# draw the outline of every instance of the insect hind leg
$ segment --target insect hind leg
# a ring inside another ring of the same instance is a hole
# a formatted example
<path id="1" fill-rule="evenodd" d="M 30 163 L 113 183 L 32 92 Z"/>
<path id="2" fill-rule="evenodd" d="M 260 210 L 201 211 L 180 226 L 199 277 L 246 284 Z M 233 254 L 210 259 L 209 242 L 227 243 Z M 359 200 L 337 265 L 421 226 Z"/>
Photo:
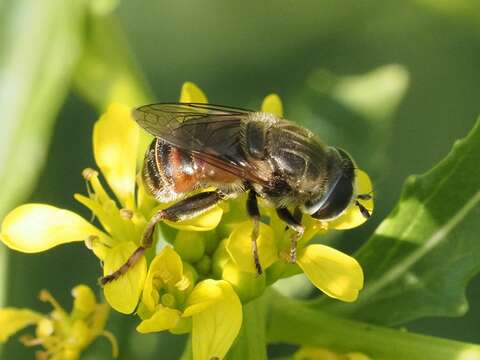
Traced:
<path id="1" fill-rule="evenodd" d="M 182 200 L 165 209 L 159 210 L 149 221 L 145 229 L 141 244 L 132 254 L 122 266 L 112 273 L 106 276 L 100 278 L 99 282 L 103 286 L 117 279 L 123 275 L 139 261 L 146 250 L 152 246 L 153 242 L 153 236 L 156 225 L 163 220 L 176 221 L 184 220 L 192 218 L 210 209 L 223 199 L 223 195 L 217 191 L 210 191 L 197 194 Z"/>

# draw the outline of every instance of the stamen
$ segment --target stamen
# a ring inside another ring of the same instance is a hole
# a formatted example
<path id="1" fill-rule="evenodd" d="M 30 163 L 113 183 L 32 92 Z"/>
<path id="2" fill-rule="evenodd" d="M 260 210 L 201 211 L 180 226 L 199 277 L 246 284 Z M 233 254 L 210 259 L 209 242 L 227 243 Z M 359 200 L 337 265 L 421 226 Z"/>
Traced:
<path id="1" fill-rule="evenodd" d="M 43 339 L 37 338 L 35 338 L 30 335 L 24 335 L 19 338 L 19 339 L 21 343 L 25 346 L 29 347 L 32 346 L 42 345 L 43 343 Z"/>
<path id="2" fill-rule="evenodd" d="M 113 358 L 117 358 L 119 353 L 119 347 L 116 338 L 111 332 L 103 330 L 100 334 L 101 335 L 108 339 L 111 344 L 112 350 L 112 356 Z"/>
<path id="3" fill-rule="evenodd" d="M 91 186 L 93 188 L 93 192 L 87 188 L 90 196 L 93 195 L 95 200 L 102 204 L 110 200 L 109 196 L 102 185 L 99 180 L 99 172 L 91 168 L 87 168 L 82 171 L 82 175 L 85 179 Z"/>
<path id="4" fill-rule="evenodd" d="M 50 303 L 51 305 L 54 309 L 55 310 L 63 314 L 65 311 L 50 293 L 48 290 L 44 289 L 40 291 L 39 296 L 38 296 L 41 301 Z"/>
<path id="5" fill-rule="evenodd" d="M 176 299 L 175 298 L 172 294 L 166 293 L 161 296 L 161 303 L 165 306 L 171 308 L 175 307 L 176 303 Z"/>
<path id="6" fill-rule="evenodd" d="M 98 176 L 98 172 L 96 170 L 89 168 L 87 168 L 82 171 L 82 175 L 86 181 L 91 181 L 92 177 L 97 176 Z"/>
<path id="7" fill-rule="evenodd" d="M 133 211 L 125 208 L 121 208 L 123 209 L 120 209 L 120 215 L 123 219 L 127 220 L 131 220 L 133 217 Z"/>
<path id="8" fill-rule="evenodd" d="M 110 249 L 111 247 L 110 245 L 102 241 L 100 241 L 99 237 L 95 235 L 91 235 L 85 240 L 85 244 L 88 249 L 93 251 L 93 248 L 98 245 L 100 245 Z"/>

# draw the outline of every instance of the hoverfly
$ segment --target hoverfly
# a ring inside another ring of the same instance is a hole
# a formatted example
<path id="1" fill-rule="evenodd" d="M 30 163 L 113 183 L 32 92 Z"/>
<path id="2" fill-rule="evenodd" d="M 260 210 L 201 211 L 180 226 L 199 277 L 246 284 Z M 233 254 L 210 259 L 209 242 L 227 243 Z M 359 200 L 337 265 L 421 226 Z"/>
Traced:
<path id="1" fill-rule="evenodd" d="M 147 190 L 160 202 L 180 200 L 173 205 L 156 213 L 148 223 L 141 246 L 135 251 L 124 265 L 111 274 L 102 278 L 101 282 L 105 284 L 119 277 L 135 264 L 146 249 L 152 245 L 155 225 L 163 220 L 178 221 L 194 217 L 210 209 L 222 200 L 233 197 L 242 192 L 248 192 L 247 210 L 254 223 L 252 235 L 252 256 L 258 274 L 262 273 L 257 246 L 260 216 L 257 197 L 261 197 L 275 207 L 278 215 L 294 231 L 288 259 L 292 263 L 296 261 L 296 245 L 304 230 L 301 221 L 301 214 L 306 213 L 319 220 L 332 220 L 338 217 L 353 203 L 358 207 L 364 217 L 368 218 L 371 213 L 356 199 L 368 199 L 370 194 L 357 194 L 355 188 L 355 168 L 353 160 L 346 152 L 338 148 L 324 145 L 312 132 L 289 121 L 269 113 L 258 112 L 237 108 L 198 103 L 160 103 L 142 106 L 134 110 L 134 117 L 140 126 L 155 137 L 146 153 L 142 174 Z M 193 190 L 215 189 L 188 196 Z M 291 213 L 288 208 L 294 208 L 297 215 Z"/>

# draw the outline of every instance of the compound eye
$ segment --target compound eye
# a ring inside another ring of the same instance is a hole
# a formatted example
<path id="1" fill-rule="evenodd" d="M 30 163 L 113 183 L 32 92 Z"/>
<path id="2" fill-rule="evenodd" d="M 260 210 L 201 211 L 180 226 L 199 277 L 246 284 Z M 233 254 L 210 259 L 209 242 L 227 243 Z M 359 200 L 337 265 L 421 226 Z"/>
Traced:
<path id="1" fill-rule="evenodd" d="M 339 180 L 334 186 L 328 197 L 318 211 L 311 215 L 312 217 L 317 219 L 326 220 L 333 219 L 337 217 L 350 205 L 353 195 L 353 177 L 343 175 Z"/>

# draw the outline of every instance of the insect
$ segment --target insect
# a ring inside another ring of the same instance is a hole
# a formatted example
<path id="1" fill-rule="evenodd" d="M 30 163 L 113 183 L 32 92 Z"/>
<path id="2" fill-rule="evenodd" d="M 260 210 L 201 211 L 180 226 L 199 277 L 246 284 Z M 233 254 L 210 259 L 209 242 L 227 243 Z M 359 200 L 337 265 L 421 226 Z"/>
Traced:
<path id="1" fill-rule="evenodd" d="M 196 103 L 158 103 L 139 107 L 134 112 L 134 117 L 138 124 L 155 137 L 146 153 L 142 174 L 147 190 L 160 202 L 180 200 L 173 205 L 156 213 L 147 225 L 141 245 L 118 270 L 102 278 L 101 282 L 105 284 L 119 277 L 135 264 L 141 256 L 152 244 L 155 225 L 163 220 L 177 221 L 192 218 L 210 209 L 223 200 L 233 197 L 243 192 L 248 192 L 246 208 L 254 223 L 251 236 L 253 261 L 258 275 L 263 271 L 259 260 L 257 244 L 260 216 L 257 197 L 261 197 L 275 207 L 278 215 L 293 231 L 289 253 L 289 261 L 294 263 L 296 259 L 296 245 L 304 230 L 301 221 L 301 214 L 306 213 L 317 219 L 328 221 L 337 218 L 353 203 L 357 206 L 364 217 L 370 217 L 370 213 L 357 199 L 370 199 L 370 194 L 357 194 L 355 187 L 355 165 L 350 156 L 339 148 L 324 145 L 312 132 L 289 121 L 269 113 L 251 111 L 238 108 Z M 189 196 L 190 192 L 214 187 L 214 189 Z M 288 208 L 295 209 L 293 215 Z"/>

